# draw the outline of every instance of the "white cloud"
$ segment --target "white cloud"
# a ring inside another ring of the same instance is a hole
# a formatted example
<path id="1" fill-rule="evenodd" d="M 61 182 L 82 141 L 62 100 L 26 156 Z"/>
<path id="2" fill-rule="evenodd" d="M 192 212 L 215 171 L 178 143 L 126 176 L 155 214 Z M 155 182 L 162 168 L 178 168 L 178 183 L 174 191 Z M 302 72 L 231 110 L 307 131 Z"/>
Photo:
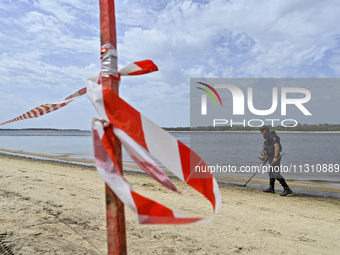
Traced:
<path id="1" fill-rule="evenodd" d="M 330 66 L 334 71 L 339 78 L 340 74 L 340 54 L 338 53 L 339 54 L 334 54 L 330 60 Z"/>
<path id="2" fill-rule="evenodd" d="M 47 88 L 58 87 L 63 88 L 71 86 L 72 88 L 76 88 L 80 86 L 84 86 L 84 80 L 88 77 L 98 72 L 99 68 L 95 64 L 91 64 L 82 67 L 72 66 L 64 66 L 60 67 L 41 61 L 34 51 L 32 55 L 32 53 L 29 52 L 25 54 L 17 54 L 9 56 L 3 56 L 0 60 L 0 73 L 2 77 L 0 84 L 3 86 L 22 87 L 34 89 L 35 88 Z"/>
<path id="3" fill-rule="evenodd" d="M 22 18 L 18 21 L 13 21 L 19 26 L 23 27 L 28 34 L 27 34 L 26 38 L 30 40 L 30 45 L 35 45 L 35 47 L 42 47 L 38 50 L 48 51 L 51 49 L 53 50 L 49 53 L 58 54 L 69 52 L 84 52 L 86 53 L 93 52 L 98 49 L 99 45 L 98 38 L 96 37 L 84 36 L 80 36 L 73 33 L 68 30 L 67 27 L 59 23 L 58 19 L 52 16 L 36 12 L 29 12 Z"/>
<path id="4" fill-rule="evenodd" d="M 125 32 L 120 38 L 118 47 L 119 51 L 119 59 L 126 63 L 146 58 L 154 59 L 163 75 L 156 75 L 155 80 L 162 82 L 164 87 L 171 87 L 175 92 L 184 83 L 183 89 L 189 91 L 189 77 L 321 77 L 334 76 L 336 68 L 324 62 L 328 62 L 327 53 L 338 48 L 338 37 L 340 29 L 339 7 L 335 1 L 328 1 L 324 3 L 313 1 L 239 1 L 230 2 L 219 0 L 215 0 L 205 4 L 189 1 L 170 1 L 158 12 L 147 11 L 144 5 L 139 14 L 134 16 L 139 22 L 128 16 L 124 19 L 118 19 L 124 24 Z M 174 106 L 179 102 L 188 102 L 188 95 L 184 93 L 172 98 Z M 329 65 L 329 70 L 319 70 L 318 65 Z M 154 89 L 144 88 L 151 95 L 155 95 Z M 170 96 L 164 91 L 164 100 Z M 131 98 L 136 98 L 131 92 Z M 335 66 L 337 61 L 333 57 Z"/>
<path id="5" fill-rule="evenodd" d="M 170 52 L 175 58 L 180 58 L 184 63 L 198 61 L 200 65 L 207 60 L 213 61 L 207 55 L 214 56 L 217 62 L 230 66 L 238 66 L 237 71 L 234 67 L 234 75 L 249 76 L 290 76 L 293 69 L 302 65 L 308 65 L 318 62 L 323 58 L 325 51 L 337 47 L 337 39 L 339 28 L 339 8 L 334 1 L 327 1 L 327 4 L 318 2 L 304 1 L 254 1 L 250 2 L 240 1 L 231 2 L 216 0 L 204 5 L 188 1 L 171 1 L 154 19 L 155 23 L 144 23 L 145 18 L 141 17 L 141 28 L 131 27 L 126 31 L 119 48 L 124 58 L 131 60 L 134 56 L 138 57 L 148 53 L 156 58 L 160 58 Z M 242 65 L 237 65 L 241 59 Z M 223 68 L 220 68 L 219 72 L 223 72 Z M 186 56 L 191 58 L 188 62 Z"/>
<path id="6" fill-rule="evenodd" d="M 120 94 L 130 103 L 157 123 L 164 126 L 182 126 L 189 125 L 189 77 L 335 77 L 340 75 L 339 53 L 340 7 L 337 0 L 318 1 L 314 0 L 258 1 L 237 0 L 187 1 L 171 0 L 150 1 L 125 0 L 116 2 L 119 67 L 143 59 L 151 59 L 159 66 L 159 72 L 139 77 L 123 77 Z M 48 100 L 57 100 L 83 86 L 85 79 L 99 71 L 99 2 L 94 0 L 34 0 L 30 1 L 0 1 L 0 39 L 1 43 L 0 56 L 0 94 L 18 95 L 18 107 L 24 104 L 20 101 L 40 102 L 41 98 Z M 9 87 L 15 88 L 11 93 Z"/>
<path id="7" fill-rule="evenodd" d="M 35 7 L 45 11 L 51 13 L 62 22 L 67 23 L 71 25 L 75 25 L 78 21 L 78 15 L 86 15 L 92 17 L 98 13 L 98 8 L 94 7 L 98 5 L 98 1 L 88 0 L 49 0 L 35 0 L 34 3 Z"/>

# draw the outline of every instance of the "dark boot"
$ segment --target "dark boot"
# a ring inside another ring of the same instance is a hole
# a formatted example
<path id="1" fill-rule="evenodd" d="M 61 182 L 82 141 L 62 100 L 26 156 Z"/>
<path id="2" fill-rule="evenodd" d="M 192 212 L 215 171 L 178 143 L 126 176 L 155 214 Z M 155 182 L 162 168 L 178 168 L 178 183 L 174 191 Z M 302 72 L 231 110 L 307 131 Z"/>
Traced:
<path id="1" fill-rule="evenodd" d="M 284 189 L 283 193 L 280 194 L 280 196 L 287 196 L 288 194 L 292 194 L 293 192 L 289 187 L 283 178 L 281 179 L 279 179 L 280 184 L 282 185 Z"/>
<path id="2" fill-rule="evenodd" d="M 270 178 L 270 183 L 269 188 L 264 189 L 263 192 L 270 193 L 275 193 L 274 187 L 275 183 L 275 178 Z"/>
<path id="3" fill-rule="evenodd" d="M 279 195 L 281 196 L 288 196 L 286 195 L 291 194 L 294 192 L 289 188 L 283 190 L 285 191 Z"/>

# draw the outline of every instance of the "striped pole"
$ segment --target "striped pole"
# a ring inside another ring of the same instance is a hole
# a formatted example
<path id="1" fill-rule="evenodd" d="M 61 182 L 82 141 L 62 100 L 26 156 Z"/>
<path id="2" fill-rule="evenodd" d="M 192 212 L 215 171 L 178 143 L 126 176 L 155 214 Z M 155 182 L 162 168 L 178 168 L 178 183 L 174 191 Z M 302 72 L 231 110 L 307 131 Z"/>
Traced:
<path id="1" fill-rule="evenodd" d="M 101 41 L 102 85 L 116 93 L 118 95 L 119 77 L 117 65 L 116 34 L 116 26 L 115 15 L 114 0 L 100 0 L 100 25 Z M 108 254 L 111 255 L 116 254 L 123 255 L 127 253 L 126 244 L 125 216 L 124 209 L 124 205 L 108 186 L 109 185 L 105 184 L 106 197 L 107 229 Z M 118 138 L 114 136 L 115 152 L 116 161 L 122 170 L 122 163 L 121 144 Z"/>

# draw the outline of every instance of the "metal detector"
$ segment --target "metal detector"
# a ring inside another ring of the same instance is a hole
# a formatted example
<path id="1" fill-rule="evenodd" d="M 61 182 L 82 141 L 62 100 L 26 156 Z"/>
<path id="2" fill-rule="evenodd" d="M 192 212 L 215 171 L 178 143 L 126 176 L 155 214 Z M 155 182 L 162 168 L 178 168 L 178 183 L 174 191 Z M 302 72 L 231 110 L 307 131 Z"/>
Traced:
<path id="1" fill-rule="evenodd" d="M 245 187 L 252 178 L 259 172 L 261 172 L 263 166 L 269 161 L 269 157 L 267 156 L 264 160 L 260 167 L 259 171 L 256 171 L 250 178 L 243 186 Z M 286 153 L 284 152 L 283 154 L 278 157 L 278 160 Z M 272 163 L 270 166 L 271 166 L 274 164 Z"/>

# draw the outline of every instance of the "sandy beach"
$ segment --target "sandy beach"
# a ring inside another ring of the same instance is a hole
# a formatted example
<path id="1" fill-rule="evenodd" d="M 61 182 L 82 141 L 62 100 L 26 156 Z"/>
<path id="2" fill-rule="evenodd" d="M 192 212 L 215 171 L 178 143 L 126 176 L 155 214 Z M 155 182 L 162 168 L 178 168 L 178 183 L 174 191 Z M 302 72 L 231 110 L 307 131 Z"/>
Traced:
<path id="1" fill-rule="evenodd" d="M 138 225 L 131 211 L 126 208 L 126 225 L 128 254 L 338 254 L 340 249 L 340 199 L 330 197 L 295 194 L 285 197 L 280 197 L 278 192 L 274 194 L 267 194 L 258 189 L 228 185 L 220 185 L 223 201 L 222 207 L 212 223 L 197 225 Z M 50 161 L 45 161 L 0 154 L 0 250 L 6 246 L 15 254 L 106 254 L 106 234 L 104 184 L 94 168 Z M 127 172 L 125 176 L 137 191 L 166 205 L 188 216 L 211 216 L 212 210 L 209 202 L 198 193 L 191 189 L 186 195 L 179 195 L 165 189 L 146 175 L 137 173 Z M 185 190 L 187 186 L 173 177 L 172 180 L 180 190 Z"/>

